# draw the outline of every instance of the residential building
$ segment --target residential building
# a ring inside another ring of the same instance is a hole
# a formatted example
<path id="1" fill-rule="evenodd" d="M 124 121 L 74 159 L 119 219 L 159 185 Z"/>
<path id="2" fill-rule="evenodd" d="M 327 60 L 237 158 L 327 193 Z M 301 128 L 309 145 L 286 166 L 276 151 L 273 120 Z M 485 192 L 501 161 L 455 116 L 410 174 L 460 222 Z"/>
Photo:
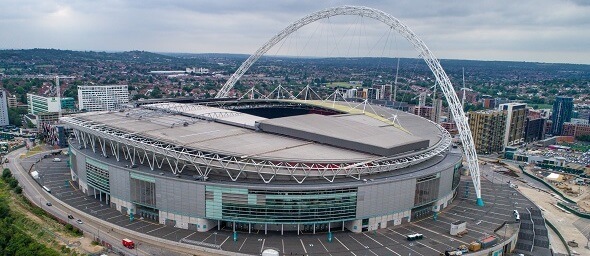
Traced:
<path id="1" fill-rule="evenodd" d="M 560 135 L 562 132 L 563 124 L 566 122 L 570 122 L 572 117 L 573 107 L 573 98 L 569 97 L 557 96 L 555 100 L 553 105 L 552 120 L 552 126 L 551 133 L 554 135 Z"/>
<path id="2" fill-rule="evenodd" d="M 506 125 L 506 112 L 498 110 L 482 110 L 484 111 L 468 112 L 468 119 L 477 153 L 488 154 L 495 152 L 501 152 L 504 147 L 504 140 Z"/>
<path id="3" fill-rule="evenodd" d="M 8 108 L 16 108 L 18 104 L 18 103 L 17 99 L 15 95 L 6 95 Z"/>
<path id="4" fill-rule="evenodd" d="M 410 108 L 410 112 L 421 117 L 434 121 L 435 111 L 436 110 L 432 107 L 428 106 L 414 106 Z"/>
<path id="5" fill-rule="evenodd" d="M 3 90 L 0 90 L 0 126 L 4 126 L 9 125 L 8 111 L 7 92 Z"/>
<path id="6" fill-rule="evenodd" d="M 572 136 L 576 138 L 583 135 L 590 135 L 590 126 L 589 124 L 571 123 L 567 122 L 563 124 L 562 136 Z"/>
<path id="7" fill-rule="evenodd" d="M 525 132 L 524 141 L 527 142 L 531 142 L 541 140 L 544 138 L 545 130 L 545 125 L 546 119 L 542 118 L 537 118 L 527 117 L 526 119 Z"/>
<path id="8" fill-rule="evenodd" d="M 504 135 L 504 147 L 509 146 L 516 145 L 524 142 L 526 120 L 528 111 L 525 103 L 506 103 L 499 105 L 498 110 L 502 111 L 506 111 L 506 125 Z"/>
<path id="9" fill-rule="evenodd" d="M 127 85 L 105 85 L 103 86 L 78 86 L 78 102 L 80 110 L 93 111 L 107 111 L 119 109 L 121 105 L 129 102 L 129 94 Z"/>
<path id="10" fill-rule="evenodd" d="M 40 113 L 45 113 L 52 112 L 59 113 L 61 110 L 61 101 L 59 97 L 47 97 L 31 94 L 27 94 L 27 101 L 28 105 L 29 113 L 36 115 Z"/>

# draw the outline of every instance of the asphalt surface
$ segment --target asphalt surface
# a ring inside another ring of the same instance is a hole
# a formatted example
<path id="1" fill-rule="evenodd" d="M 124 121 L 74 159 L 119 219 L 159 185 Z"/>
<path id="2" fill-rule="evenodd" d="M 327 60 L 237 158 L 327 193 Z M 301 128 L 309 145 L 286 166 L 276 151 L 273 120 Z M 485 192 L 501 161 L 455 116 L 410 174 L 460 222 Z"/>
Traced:
<path id="1" fill-rule="evenodd" d="M 512 210 L 516 209 L 520 212 L 535 205 L 507 184 L 503 176 L 494 174 L 482 166 L 483 176 L 497 182 L 492 183 L 482 178 L 482 194 L 486 203 L 484 207 L 475 206 L 475 194 L 469 177 L 464 177 L 457 190 L 458 194 L 451 206 L 441 213 L 436 221 L 431 217 L 426 218 L 402 225 L 379 230 L 355 234 L 347 231 L 333 230 L 334 240 L 327 242 L 327 233 L 299 235 L 288 232 L 281 236 L 278 231 L 270 231 L 265 236 L 263 231 L 255 233 L 239 232 L 237 242 L 232 239 L 232 230 L 212 230 L 204 233 L 163 225 L 150 221 L 137 219 L 130 221 L 129 217 L 107 206 L 97 198 L 84 195 L 69 182 L 69 170 L 66 162 L 67 156 L 60 156 L 63 160 L 59 162 L 52 162 L 53 155 L 35 164 L 33 169 L 38 171 L 41 177 L 40 182 L 51 189 L 52 194 L 64 202 L 89 214 L 124 228 L 166 239 L 171 242 L 198 243 L 212 248 L 218 244 L 224 251 L 237 252 L 246 254 L 259 255 L 263 249 L 270 248 L 276 249 L 284 255 L 435 255 L 448 250 L 489 235 L 505 221 L 514 221 Z M 466 221 L 468 233 L 461 238 L 449 236 L 450 224 L 460 220 Z M 141 253 L 147 255 L 172 255 L 157 246 L 145 248 Z M 424 239 L 410 242 L 406 240 L 406 234 L 419 233 L 424 234 Z M 22 166 L 26 169 L 43 156 L 39 156 L 22 161 Z M 93 232 L 105 236 L 112 232 L 96 226 Z M 55 212 L 67 219 L 67 211 Z M 79 225 L 83 228 L 90 225 L 85 224 Z M 113 239 L 117 245 L 121 241 Z M 76 220 L 82 216 L 75 216 Z"/>

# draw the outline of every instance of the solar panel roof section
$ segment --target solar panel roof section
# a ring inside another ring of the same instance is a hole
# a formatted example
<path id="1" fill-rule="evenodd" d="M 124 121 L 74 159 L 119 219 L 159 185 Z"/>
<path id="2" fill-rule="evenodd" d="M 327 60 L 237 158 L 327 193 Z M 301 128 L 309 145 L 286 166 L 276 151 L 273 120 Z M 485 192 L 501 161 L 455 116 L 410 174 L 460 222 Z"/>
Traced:
<path id="1" fill-rule="evenodd" d="M 257 123 L 258 129 L 264 132 L 278 134 L 337 147 L 368 153 L 383 156 L 389 156 L 421 149 L 427 148 L 430 140 L 411 135 L 399 129 L 388 129 L 363 123 L 363 116 L 359 115 L 357 120 L 352 116 L 346 116 L 346 118 L 340 118 L 337 116 L 325 116 L 314 114 L 304 115 L 262 120 Z"/>

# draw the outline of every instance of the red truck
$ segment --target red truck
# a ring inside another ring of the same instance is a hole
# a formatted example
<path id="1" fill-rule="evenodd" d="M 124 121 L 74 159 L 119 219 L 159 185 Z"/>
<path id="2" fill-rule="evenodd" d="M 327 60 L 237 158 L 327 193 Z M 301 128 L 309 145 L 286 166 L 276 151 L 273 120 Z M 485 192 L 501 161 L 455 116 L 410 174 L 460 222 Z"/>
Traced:
<path id="1" fill-rule="evenodd" d="M 135 245 L 133 241 L 129 239 L 125 239 L 127 238 L 123 239 L 122 240 L 122 245 L 130 249 L 134 249 Z"/>

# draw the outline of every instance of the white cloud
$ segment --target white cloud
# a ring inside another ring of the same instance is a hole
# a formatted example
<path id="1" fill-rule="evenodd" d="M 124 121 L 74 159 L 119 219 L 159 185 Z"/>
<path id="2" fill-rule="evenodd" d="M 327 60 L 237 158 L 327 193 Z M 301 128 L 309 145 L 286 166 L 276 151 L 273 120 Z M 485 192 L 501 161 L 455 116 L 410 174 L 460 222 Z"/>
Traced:
<path id="1" fill-rule="evenodd" d="M 177 52 L 221 52 L 252 53 L 267 40 L 290 23 L 309 13 L 329 7 L 343 5 L 341 1 L 288 0 L 284 1 L 265 0 L 249 1 L 196 1 L 156 0 L 134 1 L 114 0 L 94 1 L 40 0 L 4 0 L 0 12 L 0 48 L 53 48 L 83 50 L 139 50 Z M 458 1 L 407 0 L 393 1 L 378 0 L 368 1 L 355 0 L 346 4 L 364 5 L 382 10 L 398 18 L 419 35 L 440 58 L 451 58 L 590 63 L 590 5 L 583 1 L 540 0 Z M 385 32 L 365 27 L 367 36 L 377 40 Z M 348 25 L 344 25 L 334 33 L 342 33 Z M 336 21 L 332 26 L 337 27 Z"/>

